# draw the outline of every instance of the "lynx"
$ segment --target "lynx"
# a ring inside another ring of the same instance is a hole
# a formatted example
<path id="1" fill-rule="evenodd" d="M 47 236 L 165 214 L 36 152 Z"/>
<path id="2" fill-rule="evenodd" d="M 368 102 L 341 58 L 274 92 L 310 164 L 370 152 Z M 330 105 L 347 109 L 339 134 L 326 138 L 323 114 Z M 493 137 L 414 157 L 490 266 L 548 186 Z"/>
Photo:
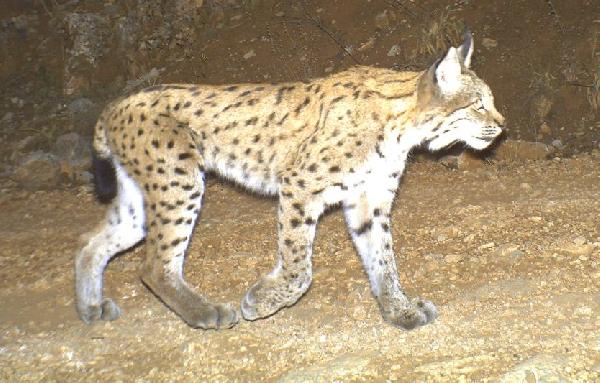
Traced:
<path id="1" fill-rule="evenodd" d="M 461 141 L 475 150 L 485 149 L 502 132 L 504 119 L 495 107 L 490 89 L 470 68 L 473 46 L 471 34 L 467 33 L 461 46 L 452 48 L 428 69 L 417 73 L 361 66 L 305 83 L 212 85 L 156 85 L 113 102 L 103 111 L 95 128 L 93 141 L 98 195 L 112 201 L 104 223 L 89 235 L 89 241 L 76 256 L 76 299 L 79 315 L 85 323 L 119 318 L 121 310 L 111 298 L 102 298 L 103 271 L 110 258 L 146 238 L 146 257 L 141 269 L 142 282 L 190 326 L 204 329 L 229 328 L 238 322 L 239 310 L 228 304 L 211 302 L 185 282 L 182 271 L 186 250 L 201 206 L 207 173 L 214 173 L 256 192 L 279 197 L 277 265 L 250 288 L 241 302 L 241 315 L 247 320 L 261 319 L 295 303 L 309 288 L 312 278 L 312 246 L 318 219 L 327 206 L 341 204 L 350 233 L 361 259 L 385 321 L 407 330 L 432 322 L 438 314 L 434 304 L 424 299 L 408 297 L 400 286 L 394 254 L 390 219 L 392 203 L 411 148 L 422 146 L 435 151 Z"/>

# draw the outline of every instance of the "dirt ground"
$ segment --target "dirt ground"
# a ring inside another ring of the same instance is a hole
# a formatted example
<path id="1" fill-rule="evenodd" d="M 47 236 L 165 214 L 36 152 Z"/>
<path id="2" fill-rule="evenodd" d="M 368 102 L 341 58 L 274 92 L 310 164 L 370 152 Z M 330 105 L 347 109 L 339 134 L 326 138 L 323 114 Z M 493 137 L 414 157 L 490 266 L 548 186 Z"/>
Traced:
<path id="1" fill-rule="evenodd" d="M 137 275 L 144 244 L 116 258 L 105 271 L 105 293 L 118 301 L 125 313 L 118 321 L 87 326 L 77 319 L 73 302 L 73 255 L 78 246 L 78 237 L 99 222 L 104 210 L 86 187 L 48 192 L 23 192 L 6 185 L 1 199 L 0 242 L 0 381 L 276 381 L 280 382 L 315 381 L 567 381 L 590 382 L 600 380 L 600 230 L 600 154 L 520 164 L 496 163 L 472 172 L 450 170 L 437 163 L 419 162 L 412 164 L 403 180 L 393 214 L 394 243 L 402 281 L 408 292 L 436 302 L 441 315 L 435 323 L 406 333 L 383 322 L 339 211 L 326 215 L 318 227 L 314 254 L 315 276 L 311 289 L 297 304 L 263 321 L 245 322 L 225 331 L 191 330 L 144 287 Z M 227 184 L 211 182 L 205 199 L 206 205 L 194 235 L 186 266 L 187 279 L 214 300 L 237 302 L 258 276 L 272 268 L 276 246 L 275 201 L 248 195 Z"/>

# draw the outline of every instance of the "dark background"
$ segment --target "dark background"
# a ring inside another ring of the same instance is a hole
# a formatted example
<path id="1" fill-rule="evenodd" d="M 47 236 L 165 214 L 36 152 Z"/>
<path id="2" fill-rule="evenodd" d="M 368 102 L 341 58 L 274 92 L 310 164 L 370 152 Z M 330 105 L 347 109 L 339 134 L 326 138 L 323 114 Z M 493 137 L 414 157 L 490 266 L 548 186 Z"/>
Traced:
<path id="1" fill-rule="evenodd" d="M 76 146 L 88 140 L 94 122 L 103 106 L 113 97 L 153 84 L 167 82 L 223 83 L 238 82 L 271 82 L 301 80 L 325 75 L 358 64 L 421 70 L 440 56 L 450 43 L 457 44 L 465 24 L 473 31 L 476 47 L 473 67 L 494 91 L 499 109 L 507 118 L 509 138 L 546 143 L 565 156 L 598 148 L 600 127 L 598 112 L 600 101 L 600 1 L 514 0 L 495 1 L 323 0 L 220 0 L 123 1 L 2 0 L 0 10 L 0 143 L 0 175 L 8 176 L 36 150 L 53 154 L 62 150 L 55 139 L 72 131 L 79 135 L 67 140 L 67 146 Z"/>

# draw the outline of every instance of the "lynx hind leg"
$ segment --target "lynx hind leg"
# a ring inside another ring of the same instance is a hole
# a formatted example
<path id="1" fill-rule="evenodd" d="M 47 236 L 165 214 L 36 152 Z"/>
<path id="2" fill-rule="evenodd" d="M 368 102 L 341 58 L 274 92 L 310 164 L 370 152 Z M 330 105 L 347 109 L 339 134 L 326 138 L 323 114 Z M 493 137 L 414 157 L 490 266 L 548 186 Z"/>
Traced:
<path id="1" fill-rule="evenodd" d="M 99 320 L 115 320 L 120 316 L 121 310 L 111 298 L 103 298 L 103 272 L 107 263 L 114 255 L 131 247 L 144 238 L 144 213 L 143 198 L 140 190 L 134 182 L 119 165 L 115 166 L 117 186 L 117 195 L 111 204 L 104 222 L 93 232 L 88 235 L 88 243 L 76 254 L 75 267 L 76 304 L 80 319 L 89 324 Z"/>
<path id="2" fill-rule="evenodd" d="M 209 329 L 230 328 L 238 322 L 237 312 L 228 304 L 213 303 L 193 290 L 183 278 L 183 267 L 185 254 L 193 230 L 194 224 L 201 207 L 201 202 L 204 191 L 204 176 L 202 167 L 198 165 L 199 159 L 195 155 L 185 160 L 179 160 L 170 170 L 168 165 L 162 165 L 169 183 L 156 188 L 148 188 L 146 194 L 146 210 L 148 227 L 147 244 L 147 255 L 142 276 L 143 282 L 169 307 L 189 325 L 195 328 Z"/>

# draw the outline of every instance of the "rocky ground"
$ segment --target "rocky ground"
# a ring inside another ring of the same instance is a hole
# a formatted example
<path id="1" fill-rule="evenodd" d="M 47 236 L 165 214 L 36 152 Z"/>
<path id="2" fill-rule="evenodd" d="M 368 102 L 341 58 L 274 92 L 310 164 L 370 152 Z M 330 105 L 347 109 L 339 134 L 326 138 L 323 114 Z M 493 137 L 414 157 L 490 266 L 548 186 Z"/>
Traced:
<path id="1" fill-rule="evenodd" d="M 143 287 L 136 273 L 143 255 L 143 244 L 115 259 L 106 270 L 106 294 L 117 299 L 125 313 L 118 321 L 87 326 L 78 320 L 73 305 L 73 255 L 78 246 L 78 237 L 98 223 L 104 212 L 87 187 L 33 192 L 18 190 L 11 181 L 3 183 L 0 228 L 0 381 L 267 381 L 289 382 L 320 381 L 477 381 L 534 382 L 562 381 L 591 382 L 600 380 L 600 215 L 600 155 L 595 151 L 590 155 L 519 163 L 499 161 L 468 171 L 451 169 L 439 163 L 419 161 L 410 166 L 401 187 L 393 214 L 394 243 L 401 279 L 410 295 L 419 295 L 437 303 L 441 315 L 434 324 L 406 333 L 383 322 L 338 210 L 324 217 L 318 228 L 314 254 L 315 280 L 309 292 L 295 305 L 263 321 L 241 323 L 231 330 L 213 331 L 192 330 Z M 194 286 L 216 300 L 238 302 L 247 288 L 272 265 L 276 243 L 274 201 L 245 194 L 230 185 L 212 181 L 208 189 L 206 205 L 194 235 L 185 273 Z"/>

